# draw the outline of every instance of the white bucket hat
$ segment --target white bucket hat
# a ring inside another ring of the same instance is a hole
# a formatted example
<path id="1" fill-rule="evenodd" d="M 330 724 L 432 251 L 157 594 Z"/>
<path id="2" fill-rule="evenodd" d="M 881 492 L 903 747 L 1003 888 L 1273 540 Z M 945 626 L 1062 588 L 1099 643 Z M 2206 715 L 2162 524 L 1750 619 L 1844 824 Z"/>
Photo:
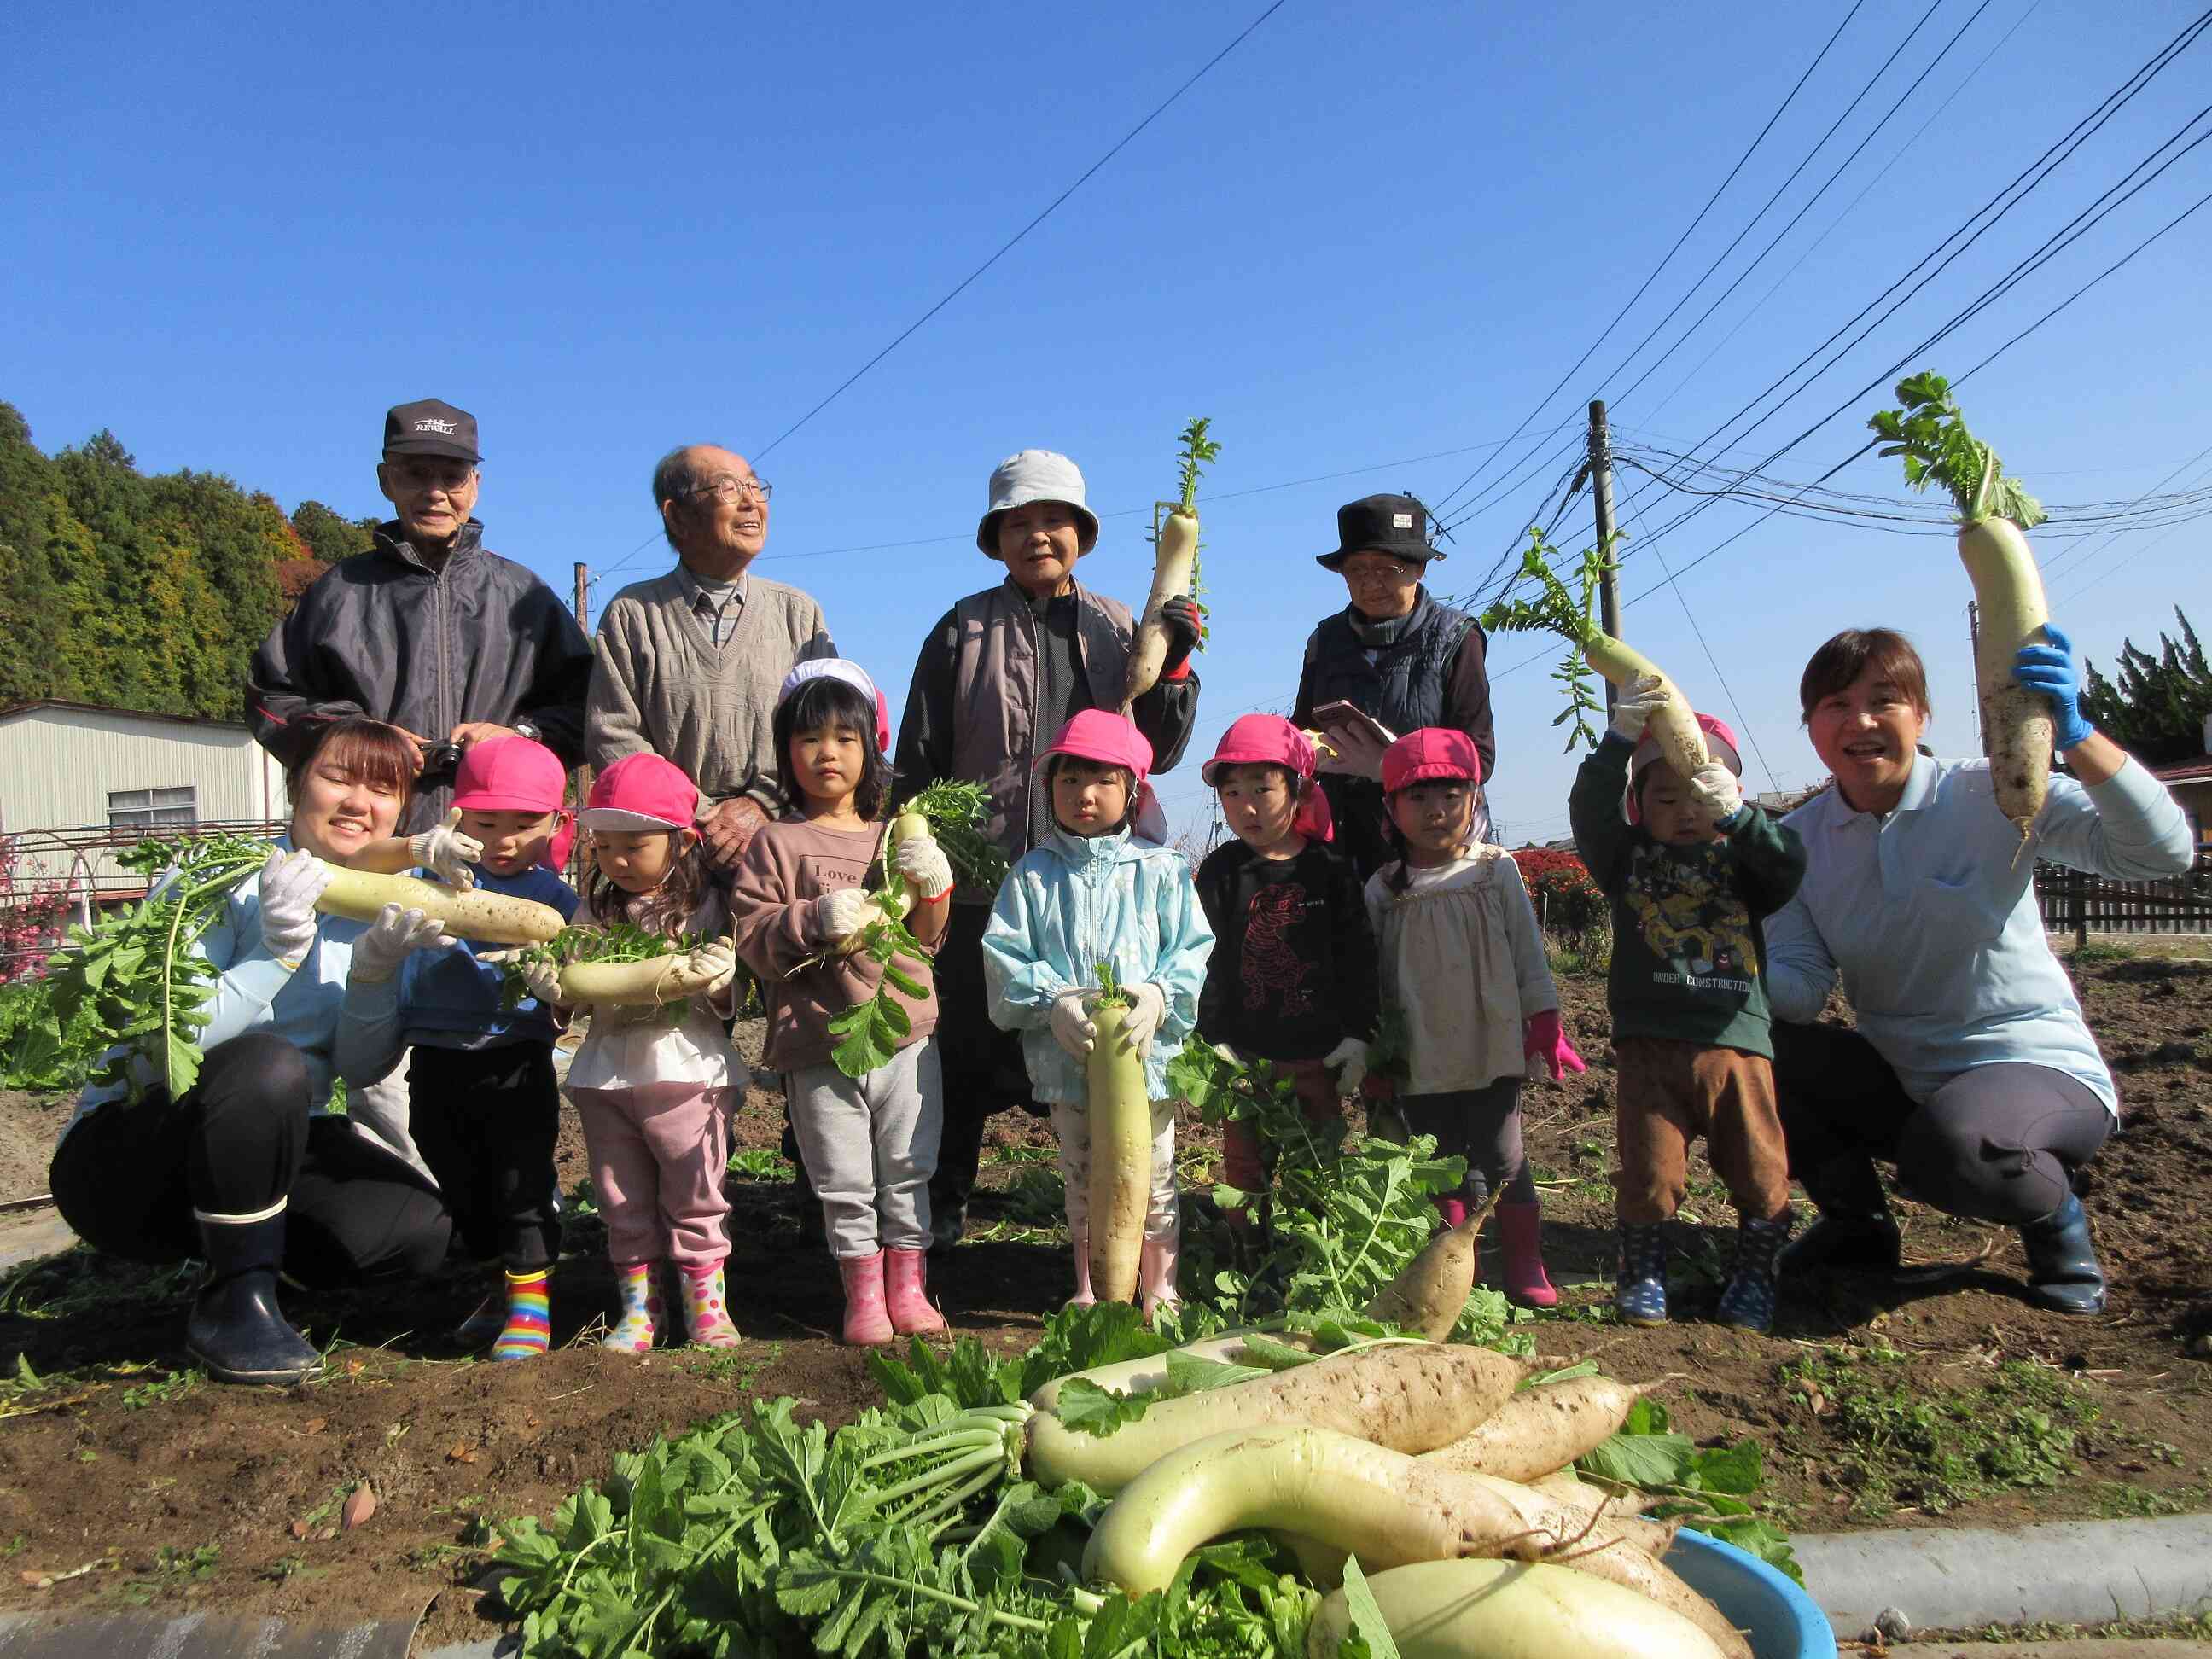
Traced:
<path id="1" fill-rule="evenodd" d="M 1079 520 L 1079 554 L 1088 554 L 1095 546 L 1099 532 L 1099 521 L 1085 505 L 1085 482 L 1077 464 L 1065 455 L 1047 450 L 1026 449 L 1006 459 L 994 470 L 990 479 L 988 507 L 979 523 L 976 538 L 978 549 L 994 558 L 999 556 L 994 520 L 999 514 L 1036 501 L 1057 501 L 1070 507 Z"/>

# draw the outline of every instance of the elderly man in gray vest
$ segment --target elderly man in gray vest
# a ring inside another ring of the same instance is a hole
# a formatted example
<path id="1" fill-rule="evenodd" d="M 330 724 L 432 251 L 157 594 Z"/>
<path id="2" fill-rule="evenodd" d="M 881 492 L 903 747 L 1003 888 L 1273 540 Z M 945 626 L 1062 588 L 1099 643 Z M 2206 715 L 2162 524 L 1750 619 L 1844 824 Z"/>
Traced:
<path id="1" fill-rule="evenodd" d="M 1073 567 L 1096 546 L 1100 523 L 1085 504 L 1084 478 L 1072 459 L 1050 451 L 1024 450 L 997 467 L 976 537 L 979 550 L 1006 565 L 1005 580 L 957 603 L 932 629 L 921 646 L 898 736 L 896 795 L 902 800 L 945 777 L 980 782 L 990 798 L 987 834 L 1012 860 L 1040 842 L 1053 825 L 1048 793 L 1034 786 L 1035 757 L 1073 714 L 1095 707 L 1119 710 L 1135 626 L 1127 607 L 1077 582 Z M 940 1017 L 935 1035 L 944 1079 L 944 1131 L 931 1194 L 934 1249 L 939 1255 L 959 1239 L 975 1182 L 985 1121 L 994 1113 L 1030 1101 L 1018 1033 L 1000 1031 L 991 1022 L 982 975 L 981 939 L 995 892 L 959 888 L 935 963 Z M 1200 685 L 1188 660 L 1200 635 L 1196 605 L 1188 598 L 1169 601 L 1161 616 L 1170 641 L 1160 682 L 1135 702 L 1131 717 L 1154 748 L 1154 775 L 1170 770 L 1182 756 L 1194 725 Z M 1146 579 L 1133 568 L 1133 586 Z"/>
<path id="2" fill-rule="evenodd" d="M 795 662 L 836 655 L 818 603 L 795 587 L 751 575 L 748 568 L 767 541 L 772 489 L 742 456 L 704 444 L 672 450 L 655 468 L 652 488 L 667 539 L 678 556 L 674 570 L 625 587 L 606 605 L 598 629 L 586 709 L 586 757 L 596 769 L 636 750 L 654 752 L 680 767 L 701 790 L 700 828 L 709 863 L 726 878 L 760 827 L 781 810 L 781 757 L 774 753 L 771 723 L 778 689 Z"/>

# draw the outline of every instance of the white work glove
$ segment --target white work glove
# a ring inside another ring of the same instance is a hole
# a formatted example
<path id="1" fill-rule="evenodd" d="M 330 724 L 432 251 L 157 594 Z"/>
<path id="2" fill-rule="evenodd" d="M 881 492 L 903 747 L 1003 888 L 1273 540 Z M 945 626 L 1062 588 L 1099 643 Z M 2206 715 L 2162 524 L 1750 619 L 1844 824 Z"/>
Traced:
<path id="1" fill-rule="evenodd" d="M 349 979 L 363 983 L 386 983 L 394 976 L 406 956 L 419 949 L 447 949 L 459 941 L 446 933 L 441 921 L 428 918 L 421 909 L 403 909 L 397 902 L 386 904 L 369 929 L 355 942 Z"/>
<path id="2" fill-rule="evenodd" d="M 1071 989 L 1057 994 L 1050 1010 L 1050 1029 L 1054 1038 L 1069 1055 L 1079 1060 L 1085 1060 L 1095 1044 L 1097 1033 L 1087 1006 L 1095 993 L 1083 989 Z"/>
<path id="3" fill-rule="evenodd" d="M 1620 691 L 1609 726 L 1610 732 L 1633 744 L 1640 739 L 1650 718 L 1673 700 L 1660 676 L 1638 676 Z"/>
<path id="4" fill-rule="evenodd" d="M 315 943 L 319 926 L 315 904 L 334 878 L 334 870 L 310 851 L 297 848 L 289 853 L 272 852 L 263 870 L 259 883 L 262 938 L 265 950 L 289 969 L 296 969 Z"/>
<path id="5" fill-rule="evenodd" d="M 472 890 L 476 878 L 472 866 L 481 860 L 483 850 L 481 842 L 458 830 L 463 815 L 460 808 L 452 808 L 440 825 L 410 837 L 408 844 L 409 855 L 417 866 L 430 869 L 439 880 L 461 891 Z"/>
<path id="6" fill-rule="evenodd" d="M 902 841 L 891 854 L 892 869 L 914 884 L 924 900 L 934 902 L 950 891 L 955 883 L 948 858 L 934 838 L 926 834 Z"/>
<path id="7" fill-rule="evenodd" d="M 1688 781 L 1687 788 L 1693 801 L 1709 815 L 1716 828 L 1731 817 L 1744 805 L 1740 780 L 1725 766 L 1715 762 L 1696 771 Z"/>
<path id="8" fill-rule="evenodd" d="M 833 890 L 818 896 L 814 901 L 815 924 L 825 945 L 836 945 L 859 931 L 868 921 L 871 905 L 868 893 L 857 887 Z"/>
<path id="9" fill-rule="evenodd" d="M 541 958 L 528 958 L 520 963 L 520 975 L 529 996 L 543 1005 L 550 1007 L 562 1005 L 559 968 L 552 963 Z"/>
<path id="10" fill-rule="evenodd" d="M 1141 1058 L 1148 1056 L 1156 1034 L 1166 1011 L 1166 994 L 1158 986 L 1148 981 L 1127 989 L 1130 1003 L 1121 1030 L 1122 1039 Z"/>
<path id="11" fill-rule="evenodd" d="M 710 998 L 719 997 L 727 991 L 735 980 L 737 962 L 732 942 L 722 938 L 697 947 L 691 952 L 690 963 L 696 969 L 712 971 L 714 975 L 704 987 L 704 994 Z"/>
<path id="12" fill-rule="evenodd" d="M 1323 1058 L 1324 1066 L 1332 1068 L 1342 1067 L 1336 1085 L 1339 1096 L 1356 1095 L 1359 1091 L 1368 1072 L 1369 1043 L 1355 1037 L 1346 1036 Z"/>

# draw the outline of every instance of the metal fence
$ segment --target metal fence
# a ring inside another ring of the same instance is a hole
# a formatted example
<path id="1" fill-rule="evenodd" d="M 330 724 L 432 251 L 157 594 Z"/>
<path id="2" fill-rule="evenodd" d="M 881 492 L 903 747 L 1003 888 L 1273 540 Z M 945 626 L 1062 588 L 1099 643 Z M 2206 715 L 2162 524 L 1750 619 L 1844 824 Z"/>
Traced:
<path id="1" fill-rule="evenodd" d="M 2081 943 L 2092 933 L 2133 934 L 2212 934 L 2212 853 L 2201 852 L 2191 873 L 2166 880 L 2126 881 L 2109 879 L 2050 863 L 2039 864 L 2033 879 L 2045 927 L 2050 933 L 2071 932 Z"/>

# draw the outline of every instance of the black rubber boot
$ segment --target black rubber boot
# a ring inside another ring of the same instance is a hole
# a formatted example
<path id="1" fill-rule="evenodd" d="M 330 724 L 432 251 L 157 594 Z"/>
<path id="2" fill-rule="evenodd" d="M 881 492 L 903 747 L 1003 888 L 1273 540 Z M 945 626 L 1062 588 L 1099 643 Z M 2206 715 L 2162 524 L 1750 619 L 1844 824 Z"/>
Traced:
<path id="1" fill-rule="evenodd" d="M 1856 1156 L 1798 1174 L 1819 1214 L 1809 1227 L 1782 1251 L 1778 1266 L 1782 1273 L 1796 1274 L 1839 1269 L 1893 1273 L 1900 1267 L 1900 1236 L 1870 1160 Z"/>
<path id="2" fill-rule="evenodd" d="M 927 1252 L 930 1257 L 941 1261 L 950 1257 L 964 1232 L 968 1206 L 967 1196 L 962 1194 L 957 1200 L 941 1199 L 933 1191 L 932 1197 L 931 1224 L 932 1241 Z"/>
<path id="3" fill-rule="evenodd" d="M 198 1224 L 209 1274 L 187 1318 L 186 1344 L 189 1353 L 216 1378 L 230 1383 L 289 1385 L 301 1381 L 319 1366 L 320 1354 L 284 1318 L 276 1299 L 276 1280 L 285 1239 L 286 1217 L 281 1207 L 276 1213 L 250 1219 L 200 1215 Z"/>
<path id="4" fill-rule="evenodd" d="M 1729 1278 L 1718 1301 L 1716 1316 L 1721 1324 L 1765 1334 L 1772 1328 L 1778 1290 L 1778 1255 L 1789 1237 L 1795 1217 L 1787 1210 L 1778 1218 L 1765 1221 L 1744 1221 L 1740 1224 L 1737 1245 Z"/>
<path id="5" fill-rule="evenodd" d="M 2028 1297 L 2038 1306 L 2073 1316 L 2102 1313 L 2106 1306 L 2106 1284 L 2094 1250 L 2086 1213 L 2078 1198 L 2070 1193 L 2060 1207 L 2044 1219 L 2021 1228 L 2028 1262 Z"/>

